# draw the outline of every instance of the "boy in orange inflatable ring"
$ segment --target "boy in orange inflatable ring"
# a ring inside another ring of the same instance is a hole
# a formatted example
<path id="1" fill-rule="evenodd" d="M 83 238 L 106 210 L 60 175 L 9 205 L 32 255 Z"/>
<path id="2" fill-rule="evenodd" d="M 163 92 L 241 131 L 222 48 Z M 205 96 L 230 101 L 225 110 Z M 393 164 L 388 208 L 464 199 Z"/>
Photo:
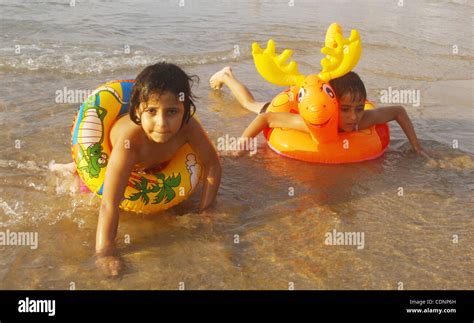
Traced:
<path id="1" fill-rule="evenodd" d="M 365 129 L 375 125 L 395 120 L 401 127 L 416 153 L 425 157 L 430 158 L 425 150 L 421 147 L 410 119 L 403 106 L 391 106 L 370 110 L 364 110 L 367 95 L 365 87 L 359 76 L 354 72 L 350 72 L 343 76 L 332 80 L 328 82 L 334 91 L 339 104 L 340 114 L 338 128 L 340 132 L 350 132 Z M 270 102 L 257 102 L 247 87 L 236 79 L 231 68 L 227 66 L 214 74 L 210 79 L 210 87 L 217 91 L 225 84 L 231 91 L 233 95 L 242 106 L 248 110 L 259 114 L 243 132 L 240 139 L 243 142 L 258 135 L 262 131 L 267 128 L 285 128 L 310 133 L 308 127 L 300 115 L 287 112 L 265 112 Z M 235 153 L 240 156 L 246 152 L 241 150 Z"/>

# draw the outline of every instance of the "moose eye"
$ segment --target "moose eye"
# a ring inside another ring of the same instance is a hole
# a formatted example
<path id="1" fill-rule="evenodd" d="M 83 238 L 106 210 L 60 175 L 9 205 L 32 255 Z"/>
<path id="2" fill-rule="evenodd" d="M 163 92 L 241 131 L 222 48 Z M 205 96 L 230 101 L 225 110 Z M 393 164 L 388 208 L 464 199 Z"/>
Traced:
<path id="1" fill-rule="evenodd" d="M 298 103 L 301 102 L 301 101 L 305 94 L 305 90 L 306 89 L 302 88 L 299 90 L 298 97 Z"/>
<path id="2" fill-rule="evenodd" d="M 335 95 L 332 89 L 327 84 L 323 84 L 323 89 L 326 94 L 332 98 L 335 98 Z"/>

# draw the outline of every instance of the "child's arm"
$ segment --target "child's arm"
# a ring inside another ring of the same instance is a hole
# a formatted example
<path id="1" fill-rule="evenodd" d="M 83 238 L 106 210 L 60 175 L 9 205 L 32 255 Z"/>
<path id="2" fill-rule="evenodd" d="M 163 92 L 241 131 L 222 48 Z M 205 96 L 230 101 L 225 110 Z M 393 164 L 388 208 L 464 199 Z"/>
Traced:
<path id="1" fill-rule="evenodd" d="M 215 200 L 220 183 L 222 171 L 220 161 L 215 148 L 201 125 L 196 119 L 192 118 L 186 126 L 186 130 L 188 141 L 200 160 L 203 164 L 203 188 L 199 210 L 200 213 L 207 208 Z"/>
<path id="2" fill-rule="evenodd" d="M 267 112 L 258 115 L 250 124 L 244 131 L 241 137 L 244 138 L 252 138 L 256 136 L 267 127 L 272 128 L 286 128 L 300 131 L 305 132 L 309 132 L 309 130 L 305 123 L 303 119 L 300 115 L 286 112 Z"/>
<path id="3" fill-rule="evenodd" d="M 98 264 L 112 275 L 117 275 L 120 270 L 121 266 L 118 258 L 115 258 L 115 239 L 117 232 L 119 217 L 119 205 L 122 199 L 129 178 L 135 162 L 135 156 L 132 144 L 128 150 L 124 144 L 116 144 L 113 148 L 110 159 L 107 166 L 102 199 L 100 208 L 96 236 L 96 252 L 99 257 Z M 118 139 L 116 143 L 123 143 L 125 139 Z"/>
<path id="4" fill-rule="evenodd" d="M 395 119 L 404 132 L 413 148 L 417 153 L 426 157 L 429 157 L 423 149 L 420 144 L 418 140 L 414 129 L 411 121 L 405 109 L 401 106 L 392 106 L 388 107 L 384 107 L 365 111 L 363 116 L 359 124 L 359 129 L 365 129 L 377 124 L 381 124 L 386 123 Z"/>

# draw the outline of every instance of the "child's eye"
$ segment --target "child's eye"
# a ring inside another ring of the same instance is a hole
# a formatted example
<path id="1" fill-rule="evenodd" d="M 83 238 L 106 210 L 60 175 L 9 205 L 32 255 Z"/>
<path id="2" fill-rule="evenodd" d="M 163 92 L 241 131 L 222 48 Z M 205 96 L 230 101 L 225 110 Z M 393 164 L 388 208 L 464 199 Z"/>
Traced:
<path id="1" fill-rule="evenodd" d="M 151 114 L 155 114 L 156 113 L 156 109 L 147 109 L 146 112 Z"/>
<path id="2" fill-rule="evenodd" d="M 178 113 L 178 110 L 176 109 L 168 109 L 168 114 L 170 115 L 174 115 Z"/>

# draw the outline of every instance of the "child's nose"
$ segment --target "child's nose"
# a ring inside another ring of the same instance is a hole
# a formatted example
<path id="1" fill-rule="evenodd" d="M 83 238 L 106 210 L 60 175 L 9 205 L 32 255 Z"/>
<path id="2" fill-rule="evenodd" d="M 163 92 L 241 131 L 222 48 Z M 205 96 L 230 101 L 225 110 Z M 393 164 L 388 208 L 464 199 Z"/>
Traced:
<path id="1" fill-rule="evenodd" d="M 351 109 L 351 111 L 350 116 L 351 120 L 356 120 L 357 118 L 356 114 L 354 109 Z"/>
<path id="2" fill-rule="evenodd" d="M 155 122 L 156 126 L 161 127 L 166 127 L 167 125 L 167 120 L 164 113 L 157 113 L 155 117 Z"/>

